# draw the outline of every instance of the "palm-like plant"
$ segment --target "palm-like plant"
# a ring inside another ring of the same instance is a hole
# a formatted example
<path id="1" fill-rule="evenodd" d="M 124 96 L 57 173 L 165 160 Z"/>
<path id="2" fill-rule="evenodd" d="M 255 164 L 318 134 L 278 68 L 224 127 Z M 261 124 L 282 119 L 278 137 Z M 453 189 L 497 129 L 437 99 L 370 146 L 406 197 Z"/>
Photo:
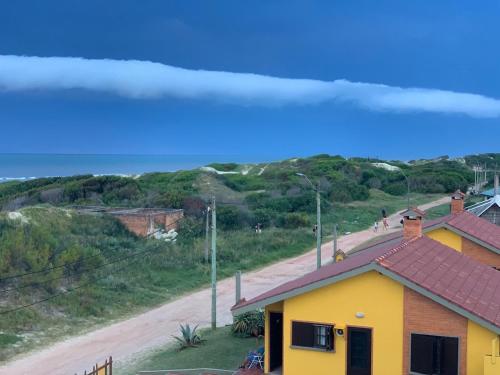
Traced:
<path id="1" fill-rule="evenodd" d="M 179 343 L 179 350 L 191 347 L 196 347 L 204 341 L 201 337 L 197 332 L 198 325 L 191 329 L 190 324 L 182 325 L 181 323 L 180 327 L 181 335 L 172 337 Z"/>
<path id="2" fill-rule="evenodd" d="M 252 336 L 257 337 L 263 333 L 264 329 L 264 315 L 263 311 L 257 310 L 244 313 L 235 317 L 231 328 L 233 333 L 239 336 L 247 337 Z"/>

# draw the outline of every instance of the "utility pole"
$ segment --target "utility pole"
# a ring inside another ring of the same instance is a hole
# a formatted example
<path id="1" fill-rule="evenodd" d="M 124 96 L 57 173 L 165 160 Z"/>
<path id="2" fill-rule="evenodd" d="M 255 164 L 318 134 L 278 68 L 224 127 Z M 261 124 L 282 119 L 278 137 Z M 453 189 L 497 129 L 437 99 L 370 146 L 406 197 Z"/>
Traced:
<path id="1" fill-rule="evenodd" d="M 316 228 L 315 232 L 317 237 L 317 269 L 321 268 L 321 240 L 322 242 L 321 233 L 321 207 L 320 186 L 320 182 L 317 183 L 316 187 L 305 174 L 301 173 L 296 173 L 296 175 L 302 177 L 309 183 L 312 188 L 316 193 L 317 211 L 317 221 Z"/>
<path id="2" fill-rule="evenodd" d="M 209 224 L 210 218 L 210 204 L 207 204 L 206 211 L 206 232 L 205 243 L 204 256 L 205 263 L 208 263 L 209 253 L 209 234 L 210 222 Z"/>
<path id="3" fill-rule="evenodd" d="M 215 195 L 212 198 L 212 239 L 211 246 L 212 244 L 211 252 L 212 250 L 211 259 L 212 272 L 211 275 L 212 296 L 211 317 L 211 327 L 214 331 L 216 328 L 216 268 L 216 209 Z"/>
<path id="4" fill-rule="evenodd" d="M 337 224 L 334 224 L 333 229 L 333 260 L 335 263 L 335 257 L 337 250 Z"/>
<path id="5" fill-rule="evenodd" d="M 322 240 L 321 235 L 321 211 L 320 190 L 320 184 L 318 181 L 316 190 L 317 212 L 317 228 L 316 232 L 317 238 L 317 269 L 321 268 L 321 244 Z"/>

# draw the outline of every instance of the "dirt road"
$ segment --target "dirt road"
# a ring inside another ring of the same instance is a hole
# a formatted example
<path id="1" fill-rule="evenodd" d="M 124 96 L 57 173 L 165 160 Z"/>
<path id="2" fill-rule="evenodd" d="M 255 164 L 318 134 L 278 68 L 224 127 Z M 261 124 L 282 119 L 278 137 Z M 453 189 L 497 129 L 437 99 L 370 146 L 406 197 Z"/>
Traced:
<path id="1" fill-rule="evenodd" d="M 210 288 L 184 296 L 140 315 L 108 326 L 78 337 L 71 338 L 36 352 L 30 353 L 0 367 L 0 374 L 72 375 L 76 373 L 80 374 L 97 362 L 101 362 L 111 354 L 115 361 L 125 361 L 134 356 L 170 342 L 172 334 L 177 334 L 180 323 L 198 324 L 202 327 L 210 325 Z M 242 296 L 248 299 L 282 283 L 314 270 L 316 262 L 315 250 L 311 250 L 303 255 L 282 261 L 242 276 Z M 230 324 L 232 320 L 229 308 L 235 303 L 235 283 L 233 278 L 218 281 L 218 325 Z M 388 232 L 381 229 L 376 234 L 370 229 L 342 236 L 338 240 L 338 247 L 346 251 L 376 236 L 392 232 L 400 229 L 400 216 L 396 214 L 389 217 L 390 228 Z M 322 255 L 324 263 L 331 261 L 332 251 L 332 242 L 323 244 Z M 450 198 L 444 198 L 419 207 L 423 210 L 448 202 Z"/>

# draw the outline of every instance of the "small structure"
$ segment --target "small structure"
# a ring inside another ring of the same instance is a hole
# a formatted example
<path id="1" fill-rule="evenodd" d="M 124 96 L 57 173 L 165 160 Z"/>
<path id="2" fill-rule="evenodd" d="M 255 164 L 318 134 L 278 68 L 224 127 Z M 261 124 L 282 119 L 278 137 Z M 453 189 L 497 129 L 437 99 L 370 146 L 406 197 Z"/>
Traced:
<path id="1" fill-rule="evenodd" d="M 498 175 L 495 175 L 495 187 L 492 189 L 481 193 L 486 196 L 490 196 L 492 197 L 483 201 L 475 204 L 467 208 L 467 212 L 468 211 L 479 217 L 481 217 L 491 222 L 492 223 L 500 226 L 500 190 L 498 178 Z M 489 193 L 491 190 L 491 194 Z"/>
<path id="2" fill-rule="evenodd" d="M 145 237 L 150 236 L 160 230 L 167 231 L 178 228 L 178 222 L 184 217 L 184 211 L 181 209 L 144 208 L 136 208 L 134 209 L 118 209 L 106 211 L 109 214 L 115 217 L 119 220 L 132 232 L 139 236 Z"/>
<path id="3" fill-rule="evenodd" d="M 337 263 L 343 261 L 346 257 L 346 256 L 345 252 L 340 249 L 336 251 L 333 258 L 334 258 L 334 262 Z"/>

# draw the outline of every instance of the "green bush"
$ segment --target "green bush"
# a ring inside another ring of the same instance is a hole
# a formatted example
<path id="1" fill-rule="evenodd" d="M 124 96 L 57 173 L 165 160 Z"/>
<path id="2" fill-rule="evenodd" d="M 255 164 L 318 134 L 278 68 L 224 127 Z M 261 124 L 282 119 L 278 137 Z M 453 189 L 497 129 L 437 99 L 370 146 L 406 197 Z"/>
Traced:
<path id="1" fill-rule="evenodd" d="M 258 176 L 252 175 L 248 175 L 235 174 L 231 175 L 224 175 L 221 177 L 226 186 L 236 191 L 251 191 L 265 189 L 266 185 L 263 179 Z"/>
<path id="2" fill-rule="evenodd" d="M 309 220 L 306 214 L 300 213 L 287 213 L 287 214 L 279 216 L 277 220 L 277 226 L 289 229 L 294 229 L 309 226 Z"/>
<path id="3" fill-rule="evenodd" d="M 234 335 L 241 337 L 248 337 L 252 336 L 257 337 L 264 334 L 264 312 L 261 310 L 257 310 L 244 313 L 234 317 L 233 322 L 231 326 L 231 330 Z"/>
<path id="4" fill-rule="evenodd" d="M 221 229 L 226 230 L 232 230 L 241 228 L 248 224 L 248 216 L 237 207 L 230 205 L 226 205 L 217 207 L 217 223 Z"/>

